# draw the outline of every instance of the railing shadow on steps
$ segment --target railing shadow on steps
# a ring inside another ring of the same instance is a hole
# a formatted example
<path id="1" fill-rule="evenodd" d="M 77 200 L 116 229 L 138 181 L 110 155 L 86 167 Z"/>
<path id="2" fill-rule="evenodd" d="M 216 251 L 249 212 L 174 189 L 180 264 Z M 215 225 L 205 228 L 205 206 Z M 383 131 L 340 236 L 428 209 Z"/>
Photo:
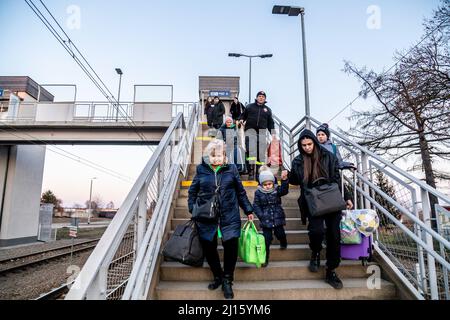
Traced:
<path id="1" fill-rule="evenodd" d="M 99 242 L 80 272 L 65 299 L 70 300 L 95 299 L 145 299 L 149 289 L 152 271 L 155 267 L 159 254 L 159 250 L 177 182 L 181 174 L 185 175 L 189 161 L 193 143 L 197 133 L 201 111 L 198 103 L 191 103 L 181 107 L 184 113 L 178 113 L 155 150 Z M 181 105 L 176 105 L 177 110 Z"/>

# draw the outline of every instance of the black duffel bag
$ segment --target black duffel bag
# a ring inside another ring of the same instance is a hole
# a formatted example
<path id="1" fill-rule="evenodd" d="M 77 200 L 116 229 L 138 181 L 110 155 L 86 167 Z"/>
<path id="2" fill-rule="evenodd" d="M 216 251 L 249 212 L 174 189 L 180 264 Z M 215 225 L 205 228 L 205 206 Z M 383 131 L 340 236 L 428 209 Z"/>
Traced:
<path id="1" fill-rule="evenodd" d="M 165 257 L 179 262 L 186 265 L 197 267 L 202 267 L 204 259 L 203 251 L 198 233 L 197 227 L 194 221 L 191 220 L 184 224 L 178 225 L 170 238 L 165 245 L 162 253 Z"/>
<path id="2" fill-rule="evenodd" d="M 339 212 L 342 210 L 346 209 L 346 204 L 342 196 L 341 192 L 337 183 L 323 183 L 319 185 L 316 185 L 318 181 L 323 180 L 328 181 L 324 178 L 319 178 L 313 182 L 312 188 L 305 188 L 304 192 L 306 201 L 311 217 L 319 217 L 331 213 Z"/>

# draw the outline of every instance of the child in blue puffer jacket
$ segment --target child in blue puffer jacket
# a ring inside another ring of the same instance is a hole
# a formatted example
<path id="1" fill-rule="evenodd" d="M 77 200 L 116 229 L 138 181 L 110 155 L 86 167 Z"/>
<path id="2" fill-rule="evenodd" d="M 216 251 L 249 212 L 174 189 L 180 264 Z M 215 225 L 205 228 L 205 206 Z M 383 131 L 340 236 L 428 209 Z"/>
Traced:
<path id="1" fill-rule="evenodd" d="M 270 252 L 270 245 L 273 239 L 273 232 L 280 243 L 280 249 L 287 249 L 287 241 L 284 226 L 286 223 L 286 219 L 284 211 L 282 207 L 281 197 L 289 193 L 289 189 L 288 174 L 286 170 L 281 173 L 281 186 L 278 185 L 274 176 L 270 170 L 265 170 L 260 172 L 259 179 L 259 185 L 255 193 L 253 206 L 254 211 L 258 218 L 265 238 L 266 250 L 266 263 L 261 266 L 266 267 L 268 263 Z"/>

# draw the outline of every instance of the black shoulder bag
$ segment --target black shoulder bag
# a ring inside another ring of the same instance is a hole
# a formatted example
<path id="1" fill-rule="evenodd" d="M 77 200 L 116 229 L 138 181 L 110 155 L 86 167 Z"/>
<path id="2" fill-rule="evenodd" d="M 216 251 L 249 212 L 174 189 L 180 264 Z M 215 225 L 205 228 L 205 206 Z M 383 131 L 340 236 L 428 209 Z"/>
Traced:
<path id="1" fill-rule="evenodd" d="M 192 215 L 192 219 L 196 221 L 209 223 L 213 223 L 218 221 L 220 214 L 219 190 L 220 188 L 220 179 L 219 179 L 214 192 L 210 193 L 199 193 L 196 201 L 193 207 Z"/>
<path id="2" fill-rule="evenodd" d="M 328 180 L 324 178 L 319 178 L 312 183 L 312 188 L 306 187 L 304 191 L 306 200 L 310 215 L 313 217 L 319 217 L 330 213 L 339 212 L 342 210 L 346 209 L 346 204 L 342 196 L 337 183 L 331 182 L 325 183 L 317 186 L 313 186 L 320 180 Z"/>

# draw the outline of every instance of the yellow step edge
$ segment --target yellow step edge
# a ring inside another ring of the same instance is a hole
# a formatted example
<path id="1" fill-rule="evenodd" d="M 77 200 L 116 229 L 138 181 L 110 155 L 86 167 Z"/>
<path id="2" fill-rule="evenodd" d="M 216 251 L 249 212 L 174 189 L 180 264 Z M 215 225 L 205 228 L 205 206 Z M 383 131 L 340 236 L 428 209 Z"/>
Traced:
<path id="1" fill-rule="evenodd" d="M 213 139 L 214 138 L 210 137 L 203 136 L 201 137 L 196 137 L 196 140 L 203 141 L 209 141 Z"/>
<path id="2" fill-rule="evenodd" d="M 207 122 L 205 121 L 200 121 L 199 124 L 206 125 L 207 125 Z"/>

